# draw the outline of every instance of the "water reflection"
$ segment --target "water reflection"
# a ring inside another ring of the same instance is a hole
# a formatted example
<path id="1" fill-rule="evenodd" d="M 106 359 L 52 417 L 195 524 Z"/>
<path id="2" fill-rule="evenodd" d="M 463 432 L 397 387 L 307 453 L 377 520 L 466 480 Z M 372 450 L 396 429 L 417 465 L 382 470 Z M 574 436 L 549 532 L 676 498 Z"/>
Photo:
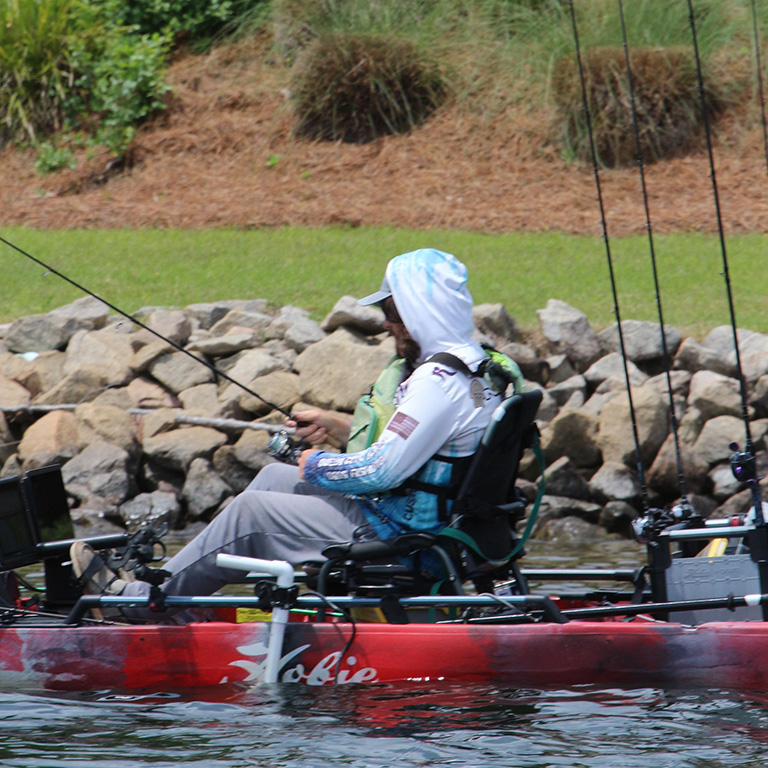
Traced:
<path id="1" fill-rule="evenodd" d="M 173 766 L 194 764 L 206 768 L 249 766 L 472 766 L 553 766 L 694 768 L 763 765 L 768 721 L 768 698 L 764 695 L 715 691 L 620 690 L 616 689 L 530 690 L 484 685 L 405 685 L 349 686 L 322 690 L 292 686 L 259 686 L 219 699 L 188 693 L 125 697 L 108 691 L 52 697 L 0 694 L 0 765 L 12 767 L 114 768 L 118 766 Z"/>

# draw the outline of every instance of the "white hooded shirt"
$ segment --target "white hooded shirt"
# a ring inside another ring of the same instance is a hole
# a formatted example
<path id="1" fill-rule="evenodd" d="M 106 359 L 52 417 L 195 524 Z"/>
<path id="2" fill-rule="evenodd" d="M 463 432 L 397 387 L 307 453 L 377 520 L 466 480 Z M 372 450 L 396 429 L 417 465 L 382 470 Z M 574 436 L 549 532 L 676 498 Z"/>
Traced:
<path id="1" fill-rule="evenodd" d="M 406 489 L 390 494 L 411 477 L 431 485 L 448 486 L 453 464 L 438 459 L 472 456 L 501 397 L 480 378 L 468 376 L 447 365 L 429 361 L 437 352 L 447 352 L 459 358 L 473 372 L 487 356 L 481 346 L 473 341 L 472 298 L 466 286 L 467 274 L 466 267 L 452 255 L 433 249 L 421 249 L 392 258 L 386 270 L 386 279 L 399 314 L 411 337 L 419 344 L 421 351 L 418 368 L 398 388 L 395 398 L 396 410 L 377 441 L 366 450 L 348 454 L 317 452 L 310 456 L 305 467 L 305 477 L 310 483 L 356 497 L 378 536 L 387 539 L 409 530 L 436 531 L 445 525 L 438 512 L 438 497 L 432 492 Z"/>

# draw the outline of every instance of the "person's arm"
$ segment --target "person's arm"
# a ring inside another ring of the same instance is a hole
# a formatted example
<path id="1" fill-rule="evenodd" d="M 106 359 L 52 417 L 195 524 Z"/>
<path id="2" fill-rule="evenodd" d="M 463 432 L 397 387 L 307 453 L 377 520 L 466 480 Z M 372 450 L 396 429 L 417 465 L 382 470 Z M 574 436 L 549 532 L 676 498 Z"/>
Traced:
<path id="1" fill-rule="evenodd" d="M 301 465 L 305 479 L 321 487 L 354 494 L 373 493 L 397 487 L 428 461 L 448 440 L 457 427 L 456 382 L 431 375 L 426 369 L 415 374 L 418 378 L 409 385 L 406 395 L 380 437 L 371 447 L 361 452 L 349 454 L 336 454 L 319 451 L 304 452 Z"/>
<path id="2" fill-rule="evenodd" d="M 351 418 L 319 409 L 309 409 L 301 411 L 294 412 L 291 419 L 286 419 L 286 426 L 296 428 L 295 434 L 298 439 L 303 440 L 313 446 L 329 442 L 341 447 L 346 445 L 348 437 Z"/>

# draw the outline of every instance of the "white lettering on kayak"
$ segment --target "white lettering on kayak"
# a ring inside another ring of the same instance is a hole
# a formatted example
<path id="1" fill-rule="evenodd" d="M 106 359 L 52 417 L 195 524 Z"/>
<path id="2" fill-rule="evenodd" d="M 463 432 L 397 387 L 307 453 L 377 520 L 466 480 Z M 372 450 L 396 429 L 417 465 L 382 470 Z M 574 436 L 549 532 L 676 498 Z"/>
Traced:
<path id="1" fill-rule="evenodd" d="M 349 656 L 339 664 L 341 652 L 336 651 L 327 655 L 308 670 L 300 663 L 285 670 L 281 677 L 281 682 L 303 683 L 316 686 L 335 682 L 339 684 L 375 682 L 378 675 L 377 670 L 371 667 L 362 667 L 356 670 L 350 669 L 357 664 L 357 657 Z M 248 682 L 263 679 L 266 663 L 267 646 L 261 642 L 252 645 L 238 647 L 238 651 L 247 655 L 262 657 L 258 661 L 245 658 L 230 662 L 229 666 L 240 667 L 248 673 L 242 682 Z M 311 646 L 307 644 L 295 649 L 281 658 L 280 667 L 282 669 Z M 338 664 L 338 676 L 334 675 Z"/>

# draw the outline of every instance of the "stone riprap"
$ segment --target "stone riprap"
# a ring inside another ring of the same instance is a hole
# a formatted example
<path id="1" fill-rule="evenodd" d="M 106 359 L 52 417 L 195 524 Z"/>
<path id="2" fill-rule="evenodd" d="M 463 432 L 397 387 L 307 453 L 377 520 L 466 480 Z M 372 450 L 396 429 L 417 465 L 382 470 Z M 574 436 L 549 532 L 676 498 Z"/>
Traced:
<path id="1" fill-rule="evenodd" d="M 160 517 L 176 528 L 193 527 L 211 519 L 272 459 L 265 450 L 271 433 L 285 417 L 253 393 L 288 412 L 312 405 L 348 414 L 394 353 L 393 343 L 382 327 L 382 313 L 345 295 L 321 324 L 297 307 L 270 308 L 265 300 L 222 301 L 173 309 L 157 307 L 140 310 L 134 317 L 169 340 L 165 341 L 124 317 L 114 317 L 101 301 L 87 297 L 43 315 L 28 316 L 0 328 L 0 461 L 4 478 L 38 467 L 60 463 L 75 524 L 92 529 L 130 528 L 148 517 Z M 670 416 L 670 401 L 674 403 L 687 497 L 704 517 L 744 513 L 750 506 L 750 493 L 729 471 L 730 442 L 745 443 L 742 401 L 731 328 L 716 328 L 702 341 L 684 337 L 675 328 L 665 328 L 664 344 L 657 324 L 627 320 L 621 326 L 628 361 L 625 373 L 616 326 L 595 333 L 583 312 L 552 299 L 538 313 L 540 328 L 522 331 L 501 304 L 475 307 L 477 337 L 516 359 L 530 386 L 544 391 L 538 418 L 548 483 L 535 533 L 538 537 L 629 535 L 631 520 L 650 506 L 668 506 L 680 498 L 682 488 Z M 760 476 L 766 464 L 764 439 L 768 426 L 768 336 L 744 330 L 739 332 L 748 413 Z M 533 499 L 540 467 L 529 451 L 521 465 L 520 486 Z M 625 376 L 629 377 L 643 477 L 641 481 Z M 243 427 L 244 422 L 266 425 L 262 431 Z"/>

